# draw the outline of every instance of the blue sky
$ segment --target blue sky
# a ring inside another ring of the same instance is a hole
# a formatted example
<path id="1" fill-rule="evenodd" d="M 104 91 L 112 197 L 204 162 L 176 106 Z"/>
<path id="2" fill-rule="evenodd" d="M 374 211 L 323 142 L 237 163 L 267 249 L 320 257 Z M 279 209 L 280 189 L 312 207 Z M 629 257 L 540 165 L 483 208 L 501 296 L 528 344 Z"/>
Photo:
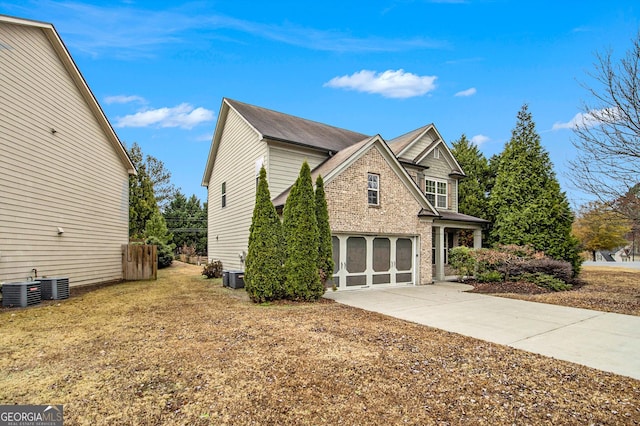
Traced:
<path id="1" fill-rule="evenodd" d="M 612 48 L 615 55 L 623 55 L 640 29 L 640 5 L 635 1 L 388 0 L 301 2 L 200 1 L 194 2 L 137 1 L 133 0 L 103 2 L 0 0 L 0 13 L 49 22 L 54 24 L 119 136 L 127 146 L 136 141 L 144 152 L 162 160 L 171 172 L 175 185 L 206 200 L 206 190 L 200 185 L 221 100 L 226 97 L 367 134 L 381 134 L 386 140 L 433 122 L 448 143 L 464 134 L 473 139 L 487 157 L 500 152 L 509 138 L 521 105 L 528 102 L 543 144 L 549 152 L 561 184 L 575 207 L 586 200 L 584 195 L 571 186 L 566 176 L 567 160 L 573 157 L 571 122 L 581 110 L 582 101 L 590 101 L 581 83 L 593 84 L 587 73 L 593 70 L 596 52 Z"/>

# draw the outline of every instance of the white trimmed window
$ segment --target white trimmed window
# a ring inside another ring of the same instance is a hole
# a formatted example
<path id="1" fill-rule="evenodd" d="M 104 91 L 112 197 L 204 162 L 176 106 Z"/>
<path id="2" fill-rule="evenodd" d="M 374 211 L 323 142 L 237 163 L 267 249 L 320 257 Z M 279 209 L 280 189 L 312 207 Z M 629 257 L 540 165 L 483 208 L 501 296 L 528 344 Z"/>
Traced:
<path id="1" fill-rule="evenodd" d="M 441 148 L 437 147 L 433 150 L 433 155 L 435 159 L 439 159 L 440 157 L 440 149 Z"/>
<path id="2" fill-rule="evenodd" d="M 447 208 L 448 204 L 447 195 L 447 182 L 439 180 L 427 178 L 425 184 L 425 194 L 427 198 L 434 207 L 439 208 Z"/>
<path id="3" fill-rule="evenodd" d="M 379 196 L 379 175 L 368 173 L 368 204 L 371 206 L 378 206 L 380 201 Z"/>
<path id="4" fill-rule="evenodd" d="M 222 183 L 221 194 L 221 206 L 222 208 L 226 207 L 226 182 L 224 182 Z"/>

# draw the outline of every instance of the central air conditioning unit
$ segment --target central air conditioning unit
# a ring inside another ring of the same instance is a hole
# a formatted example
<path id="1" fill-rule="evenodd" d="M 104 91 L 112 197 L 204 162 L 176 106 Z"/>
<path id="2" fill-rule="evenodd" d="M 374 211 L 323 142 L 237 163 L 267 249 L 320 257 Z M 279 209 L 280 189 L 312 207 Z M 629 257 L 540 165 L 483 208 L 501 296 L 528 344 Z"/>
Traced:
<path id="1" fill-rule="evenodd" d="M 2 284 L 2 301 L 3 307 L 25 307 L 38 304 L 41 302 L 41 283 L 38 281 L 28 281 L 26 282 L 22 282 L 6 283 Z"/>
<path id="2" fill-rule="evenodd" d="M 56 277 L 54 278 L 37 278 L 41 283 L 41 294 L 42 300 L 51 300 L 68 299 L 70 294 L 69 289 L 69 277 Z"/>
<path id="3" fill-rule="evenodd" d="M 244 288 L 244 273 L 245 272 L 237 270 L 239 271 L 228 271 L 229 276 L 228 280 L 230 280 L 228 284 L 230 288 L 237 289 Z"/>

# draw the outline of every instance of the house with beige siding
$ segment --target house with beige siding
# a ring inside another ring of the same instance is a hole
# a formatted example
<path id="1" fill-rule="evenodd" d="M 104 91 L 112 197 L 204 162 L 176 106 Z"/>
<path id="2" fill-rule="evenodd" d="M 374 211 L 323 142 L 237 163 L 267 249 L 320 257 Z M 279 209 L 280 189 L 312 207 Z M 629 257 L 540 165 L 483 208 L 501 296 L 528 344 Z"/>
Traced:
<path id="1" fill-rule="evenodd" d="M 0 15 L 0 282 L 24 281 L 28 277 L 68 277 L 71 287 L 123 279 L 121 245 L 128 242 L 128 178 L 136 169 L 52 24 Z"/>
<path id="2" fill-rule="evenodd" d="M 258 173 L 261 167 L 265 167 L 273 202 L 277 209 L 282 209 L 303 161 L 309 162 L 314 180 L 319 174 L 324 178 L 335 261 L 334 283 L 338 289 L 349 289 L 432 283 L 434 279 L 444 279 L 448 249 L 458 244 L 459 231 L 466 230 L 473 233 L 475 247 L 481 246 L 481 231 L 486 220 L 458 213 L 457 182 L 466 176 L 432 123 L 387 142 L 381 135 L 366 135 L 289 115 L 225 98 L 222 102 L 202 183 L 208 190 L 208 216 L 209 258 L 222 260 L 225 269 L 244 269 Z"/>

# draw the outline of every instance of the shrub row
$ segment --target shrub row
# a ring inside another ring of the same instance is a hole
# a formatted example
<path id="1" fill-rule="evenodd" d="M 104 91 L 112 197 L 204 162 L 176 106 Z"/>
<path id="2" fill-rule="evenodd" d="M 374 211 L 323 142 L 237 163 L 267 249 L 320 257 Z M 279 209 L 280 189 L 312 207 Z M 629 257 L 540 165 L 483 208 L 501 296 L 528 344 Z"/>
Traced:
<path id="1" fill-rule="evenodd" d="M 280 299 L 286 299 L 296 301 L 316 301 L 324 294 L 327 281 L 331 280 L 333 268 L 331 234 L 323 181 L 321 176 L 317 176 L 315 192 L 308 163 L 304 160 L 297 180 L 291 188 L 283 210 L 281 223 L 271 199 L 267 179 L 266 170 L 262 167 L 259 174 L 256 198 L 250 231 L 245 273 L 245 288 L 251 300 L 257 303 L 262 303 Z"/>
<path id="2" fill-rule="evenodd" d="M 506 245 L 508 246 L 499 246 L 493 249 L 471 249 L 467 247 L 456 247 L 451 250 L 449 258 L 450 265 L 457 270 L 458 274 L 463 278 L 474 275 L 479 282 L 497 282 L 511 280 L 525 280 L 555 291 L 570 289 L 573 275 L 572 265 L 568 262 L 547 257 L 543 252 L 536 251 L 526 246 Z"/>
<path id="3" fill-rule="evenodd" d="M 510 275 L 515 276 L 542 274 L 553 277 L 567 283 L 572 281 L 573 273 L 571 263 L 546 257 L 541 259 L 526 259 L 516 262 L 511 266 Z"/>

